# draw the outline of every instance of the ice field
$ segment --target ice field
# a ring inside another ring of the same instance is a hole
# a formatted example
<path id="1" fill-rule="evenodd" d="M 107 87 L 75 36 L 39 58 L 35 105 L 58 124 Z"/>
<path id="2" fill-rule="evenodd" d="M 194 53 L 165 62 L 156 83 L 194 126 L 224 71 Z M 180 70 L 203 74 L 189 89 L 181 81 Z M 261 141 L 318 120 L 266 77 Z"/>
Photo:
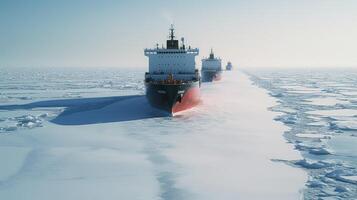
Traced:
<path id="1" fill-rule="evenodd" d="M 312 72 L 292 71 L 258 71 L 250 70 L 244 73 L 239 71 L 224 72 L 222 82 L 202 84 L 202 102 L 198 107 L 173 117 L 149 106 L 144 95 L 142 70 L 95 69 L 49 69 L 6 69 L 0 76 L 0 199 L 87 199 L 302 199 L 320 198 L 325 199 L 356 199 L 357 136 L 356 127 L 357 105 L 357 73 Z"/>
<path id="2" fill-rule="evenodd" d="M 296 149 L 302 152 L 304 160 L 296 161 L 288 161 L 288 163 L 299 166 L 304 169 L 309 173 L 309 178 L 307 183 L 307 187 L 304 192 L 306 199 L 357 199 L 357 183 L 356 179 L 357 171 L 357 80 L 357 71 L 350 69 L 320 70 L 322 69 L 310 70 L 303 70 L 270 70 L 249 72 L 256 84 L 270 91 L 271 95 L 279 98 L 279 105 L 271 107 L 271 110 L 282 114 L 275 119 L 284 123 L 290 129 L 285 134 L 286 139 L 294 144 Z"/>
<path id="3" fill-rule="evenodd" d="M 282 134 L 288 128 L 273 119 L 279 116 L 266 108 L 276 105 L 276 99 L 269 96 L 266 90 L 254 86 L 247 75 L 236 71 L 224 73 L 224 81 L 202 85 L 202 103 L 194 109 L 174 117 L 170 117 L 148 105 L 144 95 L 142 71 L 126 70 L 103 70 L 70 69 L 66 70 L 17 70 L 9 70 L 2 73 L 1 88 L 0 125 L 1 129 L 0 140 L 0 195 L 1 199 L 96 199 L 263 199 L 300 199 L 306 178 L 306 172 L 276 160 L 302 160 L 292 144 L 288 144 Z"/>

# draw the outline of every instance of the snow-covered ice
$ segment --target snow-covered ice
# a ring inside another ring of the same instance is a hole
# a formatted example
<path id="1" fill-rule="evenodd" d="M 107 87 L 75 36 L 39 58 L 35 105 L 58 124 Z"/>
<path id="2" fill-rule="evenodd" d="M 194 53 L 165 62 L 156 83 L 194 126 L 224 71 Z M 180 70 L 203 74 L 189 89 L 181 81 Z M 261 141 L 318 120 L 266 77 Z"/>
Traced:
<path id="1" fill-rule="evenodd" d="M 306 172 L 285 162 L 274 162 L 274 160 L 284 160 L 291 161 L 303 159 L 292 143 L 287 143 L 283 136 L 284 131 L 289 129 L 276 120 L 279 114 L 269 111 L 268 107 L 277 106 L 276 99 L 268 95 L 268 91 L 255 86 L 246 74 L 234 71 L 225 73 L 223 81 L 202 86 L 202 104 L 191 110 L 174 117 L 170 117 L 149 106 L 143 94 L 142 71 L 92 70 L 74 71 L 42 71 L 35 73 L 26 70 L 14 73 L 10 70 L 4 79 L 0 79 L 0 89 L 5 98 L 0 105 L 0 127 L 6 127 L 9 122 L 17 129 L 3 131 L 0 135 L 0 159 L 4 164 L 0 165 L 0 199 L 181 199 L 297 199 L 301 198 L 307 177 Z"/>
<path id="2" fill-rule="evenodd" d="M 169 155 L 175 157 L 186 175 L 179 178 L 178 182 L 180 186 L 191 190 L 200 195 L 200 199 L 298 199 L 300 195 L 301 183 L 305 181 L 304 172 L 290 167 L 282 163 L 271 162 L 270 159 L 299 159 L 300 157 L 296 152 L 290 151 L 292 147 L 283 140 L 281 134 L 285 129 L 282 125 L 271 121 L 277 116 L 273 113 L 266 111 L 267 107 L 275 105 L 275 99 L 268 97 L 265 91 L 253 87 L 247 77 L 241 74 L 232 74 L 226 73 L 224 82 L 213 85 L 204 85 L 202 90 L 204 103 L 200 108 L 202 115 L 216 116 L 216 122 L 212 121 L 210 126 L 205 128 L 201 134 L 195 134 L 187 138 L 186 134 L 178 138 L 180 142 L 178 148 L 169 150 Z M 234 120 L 226 120 L 226 116 L 232 116 Z M 279 187 L 279 191 L 273 189 Z"/>
<path id="3" fill-rule="evenodd" d="M 331 117 L 338 116 L 336 117 L 343 116 L 357 116 L 357 110 L 355 109 L 335 109 L 331 110 L 320 110 L 310 111 L 306 113 L 308 114 L 317 115 L 327 117 Z"/>
<path id="4" fill-rule="evenodd" d="M 308 104 L 322 106 L 333 106 L 337 104 L 341 104 L 346 103 L 345 101 L 338 99 L 335 97 L 325 97 L 321 98 L 313 98 L 308 100 L 310 101 L 306 103 Z"/>
<path id="5" fill-rule="evenodd" d="M 305 133 L 300 133 L 302 134 L 296 134 L 297 137 L 306 138 L 312 138 L 325 139 L 329 139 L 330 137 L 323 134 L 306 133 Z"/>

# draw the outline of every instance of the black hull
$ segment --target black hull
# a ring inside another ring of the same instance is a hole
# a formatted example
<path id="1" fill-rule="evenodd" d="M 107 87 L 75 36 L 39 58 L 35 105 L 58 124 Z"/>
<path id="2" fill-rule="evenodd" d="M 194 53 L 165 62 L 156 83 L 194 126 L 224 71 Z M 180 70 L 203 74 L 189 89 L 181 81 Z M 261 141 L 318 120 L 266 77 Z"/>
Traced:
<path id="1" fill-rule="evenodd" d="M 208 71 L 205 70 L 202 70 L 201 73 L 202 78 L 202 82 L 211 82 L 216 80 L 220 80 L 221 78 L 222 71 L 218 70 L 220 71 L 208 70 L 210 71 L 206 70 Z"/>
<path id="2" fill-rule="evenodd" d="M 188 109 L 194 106 L 199 102 L 200 94 L 199 95 L 200 81 L 196 81 L 194 82 L 185 83 L 179 84 L 160 84 L 153 82 L 145 82 L 146 90 L 146 96 L 149 102 L 153 107 L 166 111 L 171 114 L 184 110 Z"/>

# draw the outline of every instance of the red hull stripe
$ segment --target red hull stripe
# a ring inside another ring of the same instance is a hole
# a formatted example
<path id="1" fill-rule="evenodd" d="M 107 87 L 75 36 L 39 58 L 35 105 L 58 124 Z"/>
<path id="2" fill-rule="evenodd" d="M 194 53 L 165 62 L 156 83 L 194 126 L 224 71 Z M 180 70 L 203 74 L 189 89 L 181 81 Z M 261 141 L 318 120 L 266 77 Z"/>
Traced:
<path id="1" fill-rule="evenodd" d="M 176 113 L 184 110 L 189 109 L 195 106 L 199 103 L 200 99 L 200 91 L 199 87 L 194 87 L 187 90 L 181 100 L 181 102 L 176 102 L 172 109 L 172 113 Z"/>

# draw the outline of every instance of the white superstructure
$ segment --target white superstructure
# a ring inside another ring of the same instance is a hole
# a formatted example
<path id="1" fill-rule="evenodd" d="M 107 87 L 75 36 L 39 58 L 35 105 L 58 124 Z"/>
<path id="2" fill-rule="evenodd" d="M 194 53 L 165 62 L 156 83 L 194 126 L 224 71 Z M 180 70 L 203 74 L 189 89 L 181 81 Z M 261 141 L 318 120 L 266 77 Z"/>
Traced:
<path id="1" fill-rule="evenodd" d="M 144 49 L 145 54 L 149 59 L 149 71 L 146 75 L 146 78 L 150 78 L 154 80 L 163 80 L 167 79 L 168 75 L 172 75 L 175 80 L 190 80 L 196 77 L 196 71 L 195 58 L 199 53 L 199 48 L 186 48 L 183 37 L 181 40 L 181 46 L 179 46 L 179 41 L 174 39 L 174 29 L 171 24 L 170 33 L 170 38 L 171 39 L 167 40 L 166 48 L 162 47 L 162 48 L 157 47 L 153 49 Z"/>
<path id="2" fill-rule="evenodd" d="M 219 58 L 214 57 L 214 54 L 212 48 L 211 51 L 209 58 L 206 58 L 202 59 L 202 70 L 214 70 L 218 71 L 222 70 L 221 61 L 221 59 Z"/>

